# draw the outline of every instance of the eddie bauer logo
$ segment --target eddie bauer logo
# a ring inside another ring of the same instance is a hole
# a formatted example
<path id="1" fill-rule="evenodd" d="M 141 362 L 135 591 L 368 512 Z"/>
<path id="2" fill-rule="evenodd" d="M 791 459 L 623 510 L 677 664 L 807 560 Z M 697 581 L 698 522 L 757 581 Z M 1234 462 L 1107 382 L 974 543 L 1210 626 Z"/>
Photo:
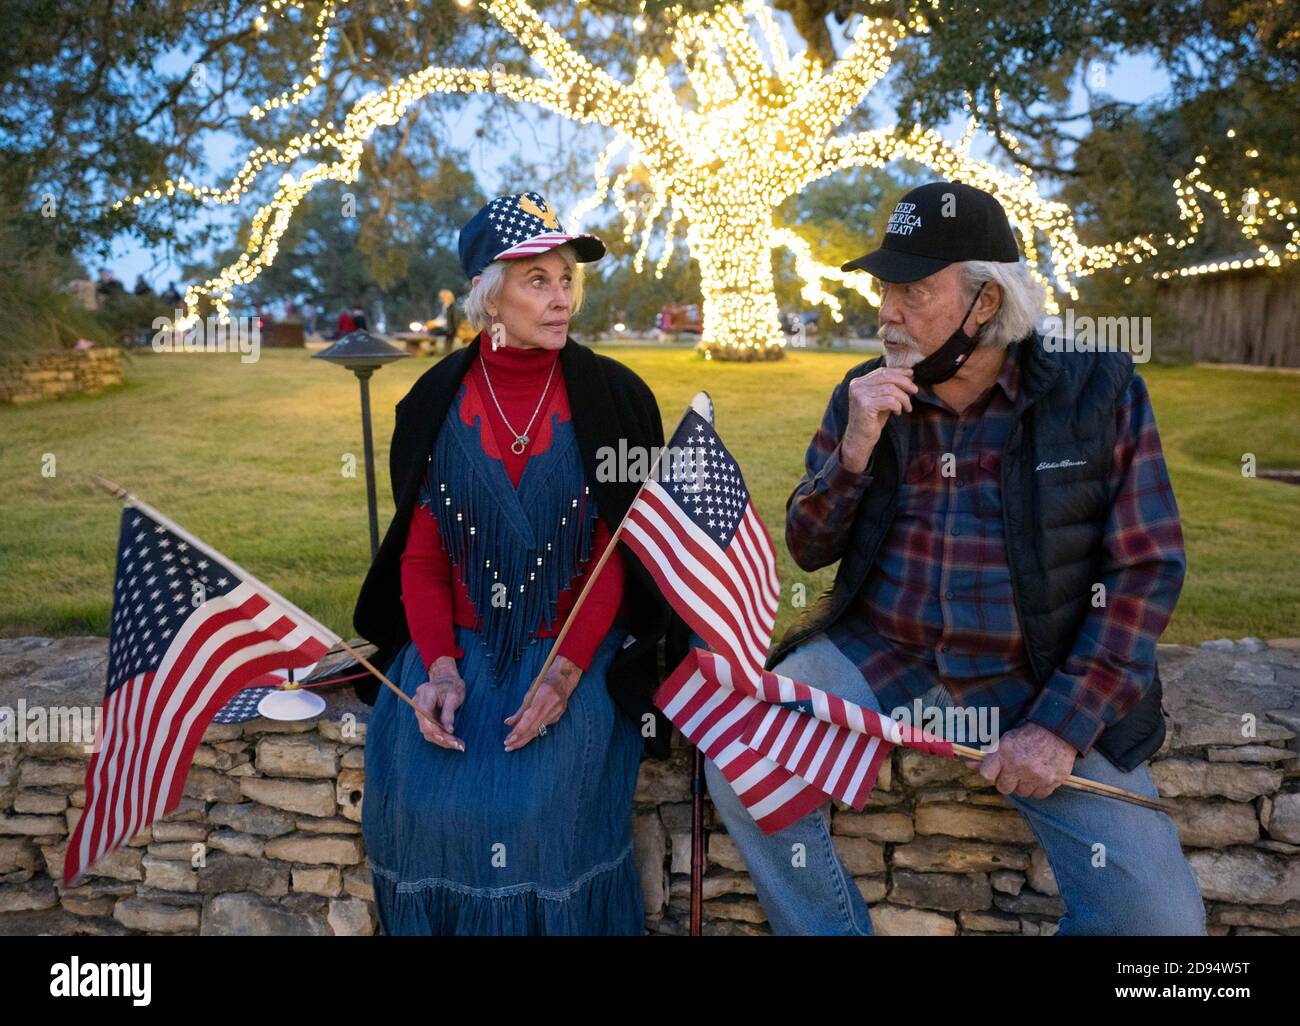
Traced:
<path id="1" fill-rule="evenodd" d="M 1072 461 L 1067 459 L 1051 462 L 1042 461 L 1035 467 L 1035 472 L 1039 472 L 1047 469 L 1051 469 L 1081 465 L 1085 465 L 1087 461 L 1080 460 L 1078 461 Z"/>
<path id="2" fill-rule="evenodd" d="M 83 966 L 74 955 L 69 963 L 56 963 L 51 966 L 50 994 L 55 997 L 131 997 L 135 1006 L 150 1005 L 151 977 L 151 963 L 87 963 Z"/>

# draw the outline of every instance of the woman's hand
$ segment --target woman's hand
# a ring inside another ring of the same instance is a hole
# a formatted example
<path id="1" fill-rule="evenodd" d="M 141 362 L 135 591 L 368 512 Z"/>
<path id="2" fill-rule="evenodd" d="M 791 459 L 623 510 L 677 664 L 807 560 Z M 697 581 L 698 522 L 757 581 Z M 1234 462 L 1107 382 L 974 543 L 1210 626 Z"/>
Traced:
<path id="1" fill-rule="evenodd" d="M 460 676 L 454 659 L 448 655 L 437 659 L 429 668 L 429 680 L 417 688 L 413 701 L 430 719 L 417 715 L 420 732 L 429 741 L 442 747 L 464 751 L 464 743 L 453 736 L 455 711 L 465 702 L 465 684 Z"/>
<path id="2" fill-rule="evenodd" d="M 580 667 L 564 656 L 556 656 L 527 708 L 523 706 L 503 722 L 514 727 L 505 740 L 505 751 L 515 751 L 538 737 L 538 727 L 544 724 L 548 726 L 557 722 L 565 712 L 568 700 L 575 689 L 583 672 Z"/>

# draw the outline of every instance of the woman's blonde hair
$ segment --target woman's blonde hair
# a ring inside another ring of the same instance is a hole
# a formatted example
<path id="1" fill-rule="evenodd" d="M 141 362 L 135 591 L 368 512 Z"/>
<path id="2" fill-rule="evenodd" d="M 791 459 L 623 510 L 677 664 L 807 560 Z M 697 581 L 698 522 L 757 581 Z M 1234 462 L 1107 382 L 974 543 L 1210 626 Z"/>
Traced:
<path id="1" fill-rule="evenodd" d="M 464 308 L 467 321 L 475 332 L 487 330 L 494 321 L 486 308 L 497 301 L 504 283 L 507 261 L 495 260 L 487 265 L 464 299 Z M 575 316 L 582 306 L 584 291 L 584 271 L 571 244 L 567 242 L 551 250 L 561 255 L 572 277 L 573 304 L 571 313 Z"/>

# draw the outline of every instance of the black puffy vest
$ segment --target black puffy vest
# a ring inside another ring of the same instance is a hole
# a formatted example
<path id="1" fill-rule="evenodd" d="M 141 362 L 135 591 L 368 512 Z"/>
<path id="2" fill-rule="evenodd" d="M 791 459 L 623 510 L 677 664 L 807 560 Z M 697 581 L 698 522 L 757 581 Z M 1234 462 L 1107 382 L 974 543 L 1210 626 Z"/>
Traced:
<path id="1" fill-rule="evenodd" d="M 1036 332 L 1020 342 L 1021 385 L 1014 408 L 1017 420 L 1007 441 L 1001 467 L 1001 496 L 1006 549 L 1015 601 L 1031 671 L 1040 688 L 1067 656 L 1089 610 L 1103 555 L 1102 540 L 1110 503 L 1108 482 L 1114 439 L 1116 412 L 1134 369 L 1129 353 L 1051 353 L 1043 347 L 1043 337 Z M 865 490 L 833 583 L 772 650 L 765 665 L 771 670 L 796 644 L 835 623 L 864 584 L 896 512 L 901 474 L 908 462 L 908 432 L 900 427 L 899 417 L 890 417 L 869 462 L 872 484 Z M 1095 745 L 1116 767 L 1129 772 L 1160 749 L 1166 730 L 1158 665 L 1151 686 L 1126 714 L 1103 731 Z M 841 423 L 848 423 L 847 382 L 884 364 L 881 356 L 852 369 L 834 395 Z M 1064 461 L 1072 465 L 1037 468 Z"/>

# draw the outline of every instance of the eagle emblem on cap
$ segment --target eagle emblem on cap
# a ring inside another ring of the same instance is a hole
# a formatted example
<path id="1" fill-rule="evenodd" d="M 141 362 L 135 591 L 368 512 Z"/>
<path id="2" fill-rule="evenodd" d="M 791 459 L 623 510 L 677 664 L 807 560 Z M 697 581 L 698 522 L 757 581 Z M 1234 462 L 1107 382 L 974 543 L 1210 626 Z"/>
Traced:
<path id="1" fill-rule="evenodd" d="M 526 194 L 520 197 L 518 204 L 519 208 L 525 212 L 540 219 L 548 230 L 557 230 L 559 225 L 558 219 L 549 206 L 541 207 Z"/>

